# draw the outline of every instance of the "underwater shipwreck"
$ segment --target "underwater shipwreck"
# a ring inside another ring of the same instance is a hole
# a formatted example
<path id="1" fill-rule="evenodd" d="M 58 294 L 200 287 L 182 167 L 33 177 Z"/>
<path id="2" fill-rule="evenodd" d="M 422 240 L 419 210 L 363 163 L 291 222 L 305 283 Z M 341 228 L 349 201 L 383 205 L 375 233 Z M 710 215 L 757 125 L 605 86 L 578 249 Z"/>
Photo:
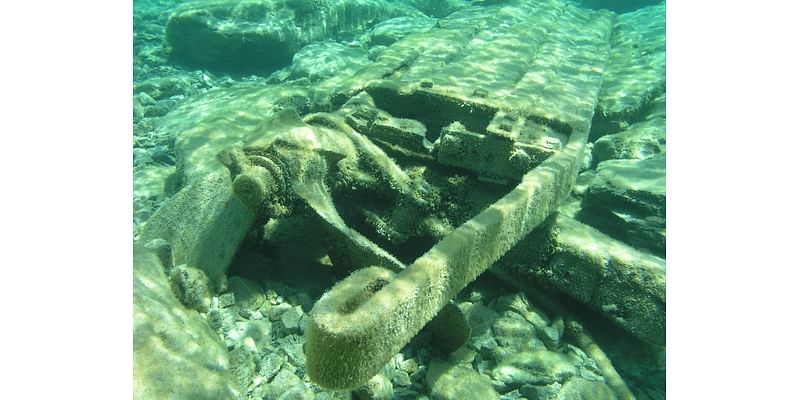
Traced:
<path id="1" fill-rule="evenodd" d="M 397 2 L 357 0 L 321 1 L 216 0 L 182 3 L 169 14 L 164 34 L 174 62 L 232 69 L 266 60 L 276 63 L 267 82 L 242 82 L 183 96 L 172 109 L 149 121 L 151 138 L 167 137 L 174 163 L 142 165 L 134 170 L 134 200 L 156 203 L 136 225 L 134 249 L 134 397 L 144 399 L 665 399 L 666 303 L 666 123 L 665 2 L 621 14 L 562 0 L 431 2 L 452 5 L 452 11 L 439 17 Z M 338 66 L 333 73 L 298 73 L 306 45 L 352 51 L 331 41 L 359 31 L 364 46 L 362 62 Z M 157 77 L 134 85 L 134 93 L 152 100 L 184 81 Z"/>

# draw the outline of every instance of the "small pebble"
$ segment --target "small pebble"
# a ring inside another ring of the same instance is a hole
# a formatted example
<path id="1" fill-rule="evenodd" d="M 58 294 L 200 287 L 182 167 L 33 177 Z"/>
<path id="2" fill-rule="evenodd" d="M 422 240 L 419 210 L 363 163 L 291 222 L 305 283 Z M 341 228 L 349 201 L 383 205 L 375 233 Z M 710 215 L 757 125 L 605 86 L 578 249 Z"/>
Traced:
<path id="1" fill-rule="evenodd" d="M 234 305 L 235 303 L 235 299 L 233 293 L 226 293 L 219 296 L 219 306 L 222 308 L 226 308 Z"/>

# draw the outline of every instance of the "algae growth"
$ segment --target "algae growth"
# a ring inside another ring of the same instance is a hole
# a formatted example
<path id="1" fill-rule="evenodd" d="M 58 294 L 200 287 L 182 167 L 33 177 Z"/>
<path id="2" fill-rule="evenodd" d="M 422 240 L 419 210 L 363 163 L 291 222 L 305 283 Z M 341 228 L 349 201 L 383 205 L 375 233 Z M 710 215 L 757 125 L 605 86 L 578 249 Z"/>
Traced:
<path id="1" fill-rule="evenodd" d="M 226 0 L 175 2 L 163 0 L 134 2 L 134 214 L 136 245 L 134 279 L 149 283 L 135 286 L 134 373 L 137 398 L 372 399 L 664 398 L 665 308 L 665 2 L 620 13 L 592 4 L 561 0 L 460 1 L 310 0 Z M 214 386 L 187 387 L 185 383 L 202 376 Z"/>

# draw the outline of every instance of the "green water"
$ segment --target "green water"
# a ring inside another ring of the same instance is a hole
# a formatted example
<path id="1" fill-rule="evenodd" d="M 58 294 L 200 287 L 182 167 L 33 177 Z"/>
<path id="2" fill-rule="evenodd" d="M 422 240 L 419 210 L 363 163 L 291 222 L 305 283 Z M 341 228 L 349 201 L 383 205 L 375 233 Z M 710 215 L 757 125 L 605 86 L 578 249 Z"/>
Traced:
<path id="1" fill-rule="evenodd" d="M 432 0 L 223 0 L 197 1 L 135 0 L 133 6 L 134 309 L 134 397 L 144 399 L 625 399 L 666 398 L 666 2 L 536 0 L 480 1 Z"/>

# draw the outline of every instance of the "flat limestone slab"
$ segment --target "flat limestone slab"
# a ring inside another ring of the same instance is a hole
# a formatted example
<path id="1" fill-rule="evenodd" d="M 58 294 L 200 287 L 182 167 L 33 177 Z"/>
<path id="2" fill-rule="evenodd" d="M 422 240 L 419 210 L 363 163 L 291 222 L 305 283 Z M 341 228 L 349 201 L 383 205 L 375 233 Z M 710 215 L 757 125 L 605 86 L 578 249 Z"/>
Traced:
<path id="1" fill-rule="evenodd" d="M 174 296 L 160 260 L 154 254 L 140 246 L 134 246 L 133 286 L 133 378 L 134 398 L 140 400 L 159 400 L 164 399 L 187 400 L 218 400 L 242 398 L 239 388 L 229 370 L 227 351 L 216 334 L 196 312 L 186 309 Z"/>

